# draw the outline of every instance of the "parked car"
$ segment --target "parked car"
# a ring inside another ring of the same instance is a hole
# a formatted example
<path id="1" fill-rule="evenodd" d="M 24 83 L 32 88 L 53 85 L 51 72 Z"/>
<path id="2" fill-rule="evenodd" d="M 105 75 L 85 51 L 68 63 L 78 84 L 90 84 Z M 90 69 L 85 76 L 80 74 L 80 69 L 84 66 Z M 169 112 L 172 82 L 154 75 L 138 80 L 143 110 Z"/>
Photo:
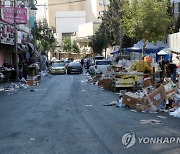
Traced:
<path id="1" fill-rule="evenodd" d="M 66 63 L 64 62 L 55 62 L 53 63 L 52 64 L 52 65 L 50 69 L 50 73 L 53 74 L 66 74 Z"/>
<path id="2" fill-rule="evenodd" d="M 83 70 L 82 66 L 80 62 L 70 62 L 68 66 L 67 67 L 67 74 L 74 73 L 80 73 L 80 75 L 83 71 Z"/>
<path id="3" fill-rule="evenodd" d="M 95 62 L 94 69 L 95 73 L 102 73 L 106 71 L 110 70 L 111 61 L 107 60 L 95 60 Z"/>
<path id="4" fill-rule="evenodd" d="M 72 63 L 72 60 L 66 60 L 65 64 L 66 62 L 66 69 L 67 67 L 68 66 L 71 61 Z"/>

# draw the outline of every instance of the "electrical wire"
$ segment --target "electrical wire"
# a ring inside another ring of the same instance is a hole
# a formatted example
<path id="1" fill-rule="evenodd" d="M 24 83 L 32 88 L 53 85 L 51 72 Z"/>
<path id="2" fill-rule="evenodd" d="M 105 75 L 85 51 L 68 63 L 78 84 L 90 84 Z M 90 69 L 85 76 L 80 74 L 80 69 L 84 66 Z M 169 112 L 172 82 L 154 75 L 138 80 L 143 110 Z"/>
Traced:
<path id="1" fill-rule="evenodd" d="M 65 4 L 74 3 L 86 1 L 87 0 L 77 0 L 73 1 L 65 2 L 58 3 L 46 4 L 42 5 L 44 4 L 38 4 L 40 5 L 36 4 L 37 8 L 39 6 L 49 6 L 58 5 Z"/>

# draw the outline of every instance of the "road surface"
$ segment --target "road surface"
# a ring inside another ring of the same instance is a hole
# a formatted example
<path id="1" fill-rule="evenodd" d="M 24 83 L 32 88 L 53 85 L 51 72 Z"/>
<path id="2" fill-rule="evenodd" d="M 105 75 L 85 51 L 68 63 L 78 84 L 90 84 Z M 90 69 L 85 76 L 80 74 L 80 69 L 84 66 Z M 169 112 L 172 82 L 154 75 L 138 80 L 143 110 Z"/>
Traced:
<path id="1" fill-rule="evenodd" d="M 127 154 L 139 154 L 150 154 L 154 153 L 163 154 L 180 154 L 180 140 L 179 144 L 166 142 L 162 143 L 149 143 L 148 138 L 152 137 L 173 138 L 180 137 L 180 119 L 168 115 L 168 113 L 161 113 L 157 114 L 132 112 L 131 109 L 122 107 L 120 108 L 106 106 L 102 106 L 118 99 L 118 95 L 110 91 L 105 91 L 97 86 L 86 81 L 87 75 L 53 75 L 51 76 L 44 76 L 40 84 L 40 85 L 24 89 L 20 89 L 12 94 L 8 94 L 7 92 L 0 92 L 0 153 L 3 154 Z M 161 120 L 161 124 L 141 124 L 139 120 L 147 120 L 149 119 Z M 135 133 L 135 143 L 132 136 L 122 144 L 122 136 L 130 132 Z M 139 143 L 139 138 L 144 137 L 143 143 Z M 167 118 L 158 118 L 159 115 Z"/>

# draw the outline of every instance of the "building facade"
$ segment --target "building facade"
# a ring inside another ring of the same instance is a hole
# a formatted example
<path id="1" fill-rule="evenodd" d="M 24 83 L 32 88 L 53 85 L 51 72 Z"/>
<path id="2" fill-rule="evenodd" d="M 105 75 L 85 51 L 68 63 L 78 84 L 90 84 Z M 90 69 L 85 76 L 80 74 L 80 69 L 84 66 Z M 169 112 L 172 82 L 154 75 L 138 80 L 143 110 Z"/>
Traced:
<path id="1" fill-rule="evenodd" d="M 30 26 L 31 20 L 29 20 L 30 16 L 34 16 L 34 13 L 32 9 L 31 11 L 29 5 L 28 1 L 16 1 L 16 4 L 14 8 L 14 0 L 0 0 L 0 10 L 1 8 L 0 17 L 0 67 L 2 67 L 4 60 L 10 65 L 15 66 L 16 62 L 16 61 L 21 62 L 22 58 L 21 54 L 23 53 L 27 59 L 28 59 L 30 55 L 26 52 L 32 49 L 29 45 L 33 46 L 32 43 L 33 37 L 31 33 Z M 16 49 L 15 36 L 16 38 L 17 45 L 18 59 L 16 57 Z M 16 13 L 16 25 L 14 25 L 14 17 Z M 17 33 L 15 33 L 15 28 L 16 30 Z"/>
<path id="2" fill-rule="evenodd" d="M 108 7 L 109 1 L 107 0 L 83 0 L 75 1 L 63 0 L 59 2 L 58 0 L 48 0 L 48 17 L 49 21 L 48 22 L 50 27 L 55 27 L 58 34 L 58 41 L 61 45 L 63 33 L 64 34 L 69 33 L 77 33 L 75 34 L 81 33 L 82 30 L 80 30 L 78 26 L 82 24 L 95 22 L 93 23 L 99 23 L 101 22 L 100 15 L 102 15 L 103 10 L 107 9 Z M 83 34 L 85 35 L 80 37 L 84 37 L 88 35 L 87 34 Z M 91 25 L 93 26 L 89 29 L 93 29 L 94 25 Z M 91 37 L 93 34 L 92 32 Z M 83 27 L 85 26 L 80 26 Z"/>
<path id="3" fill-rule="evenodd" d="M 174 4 L 173 2 L 174 8 L 174 15 L 176 19 L 180 16 L 180 0 L 174 0 Z"/>

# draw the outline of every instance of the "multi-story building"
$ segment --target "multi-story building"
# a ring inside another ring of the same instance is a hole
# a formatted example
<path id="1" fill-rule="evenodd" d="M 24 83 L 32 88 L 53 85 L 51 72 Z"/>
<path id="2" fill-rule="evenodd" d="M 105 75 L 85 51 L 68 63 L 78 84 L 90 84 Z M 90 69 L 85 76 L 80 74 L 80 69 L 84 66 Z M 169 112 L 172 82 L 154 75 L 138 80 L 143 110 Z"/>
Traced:
<path id="1" fill-rule="evenodd" d="M 2 65 L 4 60 L 6 60 L 8 64 L 15 65 L 17 60 L 16 55 L 16 45 L 17 45 L 18 55 L 19 57 L 18 61 L 21 62 L 21 57 L 22 59 L 21 52 L 25 53 L 25 58 L 29 59 L 28 58 L 30 54 L 26 53 L 26 51 L 33 50 L 34 50 L 34 47 L 32 43 L 33 38 L 31 34 L 31 29 L 33 25 L 34 21 L 34 10 L 30 9 L 28 1 L 24 1 L 20 0 L 16 1 L 16 4 L 14 8 L 14 0 L 0 0 L 0 10 L 1 8 L 0 17 L 0 64 L 0 68 Z M 17 30 L 16 39 L 17 44 L 15 43 L 14 35 L 15 33 L 15 29 Z M 14 25 L 14 18 L 16 15 L 16 25 Z"/>
<path id="2" fill-rule="evenodd" d="M 86 37 L 91 36 L 94 34 L 95 30 L 91 30 L 92 34 L 87 31 L 80 30 L 82 29 L 88 28 L 93 29 L 91 28 L 96 28 L 98 27 L 94 25 L 98 25 L 101 21 L 100 16 L 101 13 L 102 15 L 103 10 L 107 9 L 108 4 L 109 0 L 63 0 L 59 2 L 58 0 L 48 0 L 48 20 L 49 26 L 56 27 L 56 30 L 58 34 L 58 40 L 60 44 L 64 36 L 65 36 L 69 35 L 76 33 L 77 38 L 78 37 Z M 81 36 L 78 36 L 79 31 L 81 31 Z M 84 32 L 82 36 L 82 31 Z M 94 24 L 89 24 L 89 23 L 93 23 Z M 87 25 L 85 24 L 88 23 Z"/>

